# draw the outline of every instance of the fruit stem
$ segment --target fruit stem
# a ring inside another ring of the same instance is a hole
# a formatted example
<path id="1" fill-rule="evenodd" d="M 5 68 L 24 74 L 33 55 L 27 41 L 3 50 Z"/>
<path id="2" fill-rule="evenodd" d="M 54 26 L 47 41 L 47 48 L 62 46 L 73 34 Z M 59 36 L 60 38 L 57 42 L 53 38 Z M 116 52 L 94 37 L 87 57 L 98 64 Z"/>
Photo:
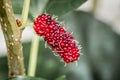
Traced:
<path id="1" fill-rule="evenodd" d="M 30 53 L 29 63 L 28 72 L 29 77 L 30 76 L 34 76 L 36 71 L 37 57 L 38 53 L 39 41 L 39 36 L 35 34 L 34 33 L 34 37 L 32 41 Z"/>
<path id="2" fill-rule="evenodd" d="M 0 0 L 0 20 L 1 26 L 4 36 L 6 44 L 7 50 L 8 65 L 9 71 L 9 77 L 15 77 L 20 75 L 21 76 L 25 75 L 24 62 L 23 57 L 23 53 L 21 39 L 21 31 L 19 27 L 17 26 L 13 11 L 11 1 L 9 0 Z"/>
<path id="3" fill-rule="evenodd" d="M 22 16 L 21 20 L 23 25 L 26 24 L 27 18 L 28 18 L 28 14 L 29 10 L 30 0 L 24 0 L 24 3 L 22 12 Z M 21 29 L 23 29 L 27 26 L 22 26 Z"/>

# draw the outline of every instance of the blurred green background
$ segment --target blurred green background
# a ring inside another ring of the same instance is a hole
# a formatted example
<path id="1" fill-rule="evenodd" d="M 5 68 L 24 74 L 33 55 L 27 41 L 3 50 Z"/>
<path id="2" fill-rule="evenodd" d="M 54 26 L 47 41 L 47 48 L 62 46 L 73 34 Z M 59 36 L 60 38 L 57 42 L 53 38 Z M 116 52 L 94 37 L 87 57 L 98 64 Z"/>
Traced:
<path id="1" fill-rule="evenodd" d="M 70 32 L 73 32 L 73 35 L 82 47 L 81 52 L 83 54 L 78 62 L 78 63 L 77 67 L 75 63 L 70 64 L 65 67 L 64 68 L 64 63 L 60 62 L 60 58 L 53 55 L 52 51 L 48 48 L 43 47 L 45 43 L 42 39 L 40 42 L 37 66 L 36 77 L 40 77 L 44 78 L 48 80 L 120 80 L 120 61 L 119 63 L 120 57 L 120 35 L 118 34 L 113 30 L 112 25 L 108 23 L 104 23 L 104 21 L 99 20 L 95 17 L 94 13 L 96 9 L 95 3 L 94 1 L 93 8 L 89 11 L 85 12 L 79 9 L 77 9 L 81 4 L 85 4 L 83 3 L 88 1 L 85 0 L 31 0 L 29 15 L 29 22 L 32 22 L 34 16 L 37 16 L 46 11 L 49 14 L 58 16 L 59 20 L 64 21 L 65 25 L 64 27 Z M 0 59 L 0 80 L 5 79 L 8 77 L 7 57 L 5 56 L 1 56 Z M 29 54 L 30 52 L 31 40 L 29 40 L 24 42 L 23 43 L 24 58 L 26 71 L 27 73 L 28 66 Z M 13 6 L 14 12 L 17 17 L 20 17 L 22 10 L 23 4 L 23 0 L 11 0 Z M 30 25 L 30 30 L 32 30 L 32 28 Z M 34 35 L 34 30 L 33 33 L 30 33 Z M 26 34 L 29 36 L 30 34 Z M 65 77 L 64 75 L 66 75 L 66 79 Z"/>

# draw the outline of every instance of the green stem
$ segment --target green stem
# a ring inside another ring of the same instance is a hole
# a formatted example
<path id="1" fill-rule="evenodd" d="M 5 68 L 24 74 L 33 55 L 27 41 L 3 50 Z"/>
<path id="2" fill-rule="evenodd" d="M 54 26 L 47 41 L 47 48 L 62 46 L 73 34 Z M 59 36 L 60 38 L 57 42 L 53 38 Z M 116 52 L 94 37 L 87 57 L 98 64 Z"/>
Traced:
<path id="1" fill-rule="evenodd" d="M 26 24 L 27 18 L 28 18 L 28 14 L 29 10 L 30 0 L 24 0 L 24 3 L 22 13 L 22 19 L 21 20 L 23 25 Z M 23 29 L 27 26 L 22 26 L 22 30 Z"/>
<path id="2" fill-rule="evenodd" d="M 25 75 L 24 63 L 23 58 L 22 44 L 21 41 L 21 32 L 19 27 L 17 26 L 13 11 L 12 6 L 10 0 L 0 0 L 0 21 L 2 30 L 4 35 L 7 48 L 7 51 L 8 55 L 7 53 L 8 61 L 9 73 L 9 77 L 15 77 L 19 75 Z"/>
<path id="3" fill-rule="evenodd" d="M 28 71 L 28 75 L 31 76 L 35 76 L 36 70 L 37 60 L 38 56 L 37 58 L 38 55 L 39 43 L 39 37 L 38 34 L 37 36 L 35 32 L 32 42 L 30 52 L 29 62 Z"/>
<path id="4" fill-rule="evenodd" d="M 35 74 L 37 61 L 37 57 L 39 44 L 39 36 L 35 34 L 33 40 L 32 41 L 30 55 L 29 62 L 28 75 L 30 76 L 34 76 Z"/>

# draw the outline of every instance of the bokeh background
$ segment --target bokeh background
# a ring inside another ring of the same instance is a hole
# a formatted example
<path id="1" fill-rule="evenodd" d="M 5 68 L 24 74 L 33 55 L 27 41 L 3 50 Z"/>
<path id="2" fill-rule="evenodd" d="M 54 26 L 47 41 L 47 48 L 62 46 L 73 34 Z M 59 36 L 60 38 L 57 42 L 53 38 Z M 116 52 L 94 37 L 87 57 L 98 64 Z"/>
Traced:
<path id="1" fill-rule="evenodd" d="M 36 77 L 40 77 L 45 78 L 49 80 L 55 80 L 57 77 L 66 75 L 66 80 L 120 80 L 120 0 L 88 0 L 85 2 L 83 1 L 85 0 L 81 0 L 81 2 L 78 0 L 31 0 L 28 22 L 32 22 L 33 18 L 33 17 L 37 16 L 43 12 L 47 12 L 53 15 L 53 14 L 58 16 L 59 20 L 64 21 L 65 28 L 70 32 L 73 32 L 73 34 L 75 38 L 79 43 L 82 47 L 81 52 L 83 54 L 78 62 L 78 64 L 76 67 L 76 63 L 73 63 L 64 67 L 64 63 L 60 62 L 60 58 L 53 55 L 52 51 L 44 46 L 45 42 L 42 40 L 40 40 L 38 59 L 36 75 Z M 26 72 L 27 73 L 29 57 L 31 42 L 33 38 L 34 34 L 34 32 L 32 26 L 28 26 L 23 32 L 22 37 L 24 56 Z M 0 28 L 0 80 L 2 79 L 6 79 L 8 75 L 7 58 L 7 53 L 3 34 Z M 12 2 L 13 7 L 16 19 L 20 19 L 23 5 L 23 0 L 11 0 Z M 63 6 L 69 5 L 69 8 Z M 81 5 L 82 1 L 85 3 Z"/>

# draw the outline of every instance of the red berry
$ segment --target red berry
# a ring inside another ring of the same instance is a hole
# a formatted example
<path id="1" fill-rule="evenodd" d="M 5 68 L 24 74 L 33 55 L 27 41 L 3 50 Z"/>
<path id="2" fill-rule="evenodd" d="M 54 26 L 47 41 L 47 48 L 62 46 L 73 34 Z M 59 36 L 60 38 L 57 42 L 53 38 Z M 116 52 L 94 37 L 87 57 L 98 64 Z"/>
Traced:
<path id="1" fill-rule="evenodd" d="M 54 49 L 57 53 L 58 51 L 58 53 L 65 62 L 68 63 L 72 62 L 77 61 L 80 56 L 79 51 L 80 53 L 80 51 L 77 46 L 77 43 L 75 41 L 73 36 L 62 27 L 59 23 L 54 20 L 53 20 L 51 16 L 46 14 L 43 14 L 39 16 L 38 17 L 35 21 L 34 24 L 34 29 L 37 34 L 44 37 L 44 39 L 51 47 L 53 51 Z"/>

